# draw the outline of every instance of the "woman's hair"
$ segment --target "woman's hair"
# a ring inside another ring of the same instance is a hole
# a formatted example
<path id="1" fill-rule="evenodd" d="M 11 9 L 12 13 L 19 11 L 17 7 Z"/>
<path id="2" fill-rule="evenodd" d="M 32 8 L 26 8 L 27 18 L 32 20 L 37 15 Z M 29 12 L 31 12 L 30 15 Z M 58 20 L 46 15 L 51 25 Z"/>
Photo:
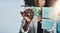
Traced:
<path id="1" fill-rule="evenodd" d="M 55 1 L 56 0 L 51 1 L 53 0 L 45 0 L 45 6 L 43 7 L 51 7 Z M 26 5 L 31 6 L 36 6 L 34 2 L 34 0 L 24 0 Z"/>
<path id="2" fill-rule="evenodd" d="M 57 0 L 45 0 L 46 2 L 45 3 L 45 7 L 50 7 L 54 5 L 56 1 Z"/>
<path id="3" fill-rule="evenodd" d="M 34 1 L 35 0 L 23 0 L 25 1 L 25 5 L 31 6 L 35 6 Z"/>

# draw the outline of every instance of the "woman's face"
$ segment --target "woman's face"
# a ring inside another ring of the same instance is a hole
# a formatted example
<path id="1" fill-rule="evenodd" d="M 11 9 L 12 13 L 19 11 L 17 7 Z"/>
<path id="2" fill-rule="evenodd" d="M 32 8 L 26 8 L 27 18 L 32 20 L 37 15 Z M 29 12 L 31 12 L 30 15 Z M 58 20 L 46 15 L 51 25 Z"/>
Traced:
<path id="1" fill-rule="evenodd" d="M 39 7 L 43 7 L 45 4 L 45 0 L 35 0 L 35 5 Z"/>

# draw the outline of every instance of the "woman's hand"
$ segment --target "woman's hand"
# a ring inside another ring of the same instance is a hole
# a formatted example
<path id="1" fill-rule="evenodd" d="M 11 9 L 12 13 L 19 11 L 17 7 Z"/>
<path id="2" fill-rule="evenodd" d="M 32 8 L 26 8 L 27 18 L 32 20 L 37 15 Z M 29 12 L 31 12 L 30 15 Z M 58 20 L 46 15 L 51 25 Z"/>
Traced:
<path id="1" fill-rule="evenodd" d="M 23 12 L 21 12 L 21 14 L 26 21 L 25 25 L 23 27 L 24 31 L 27 31 L 30 23 L 31 23 L 31 22 L 33 18 L 34 14 L 32 9 L 27 9 Z"/>
<path id="2" fill-rule="evenodd" d="M 33 9 L 27 9 L 23 12 L 21 12 L 21 14 L 23 17 L 27 22 L 25 23 L 30 23 L 32 21 L 34 14 L 32 10 Z"/>

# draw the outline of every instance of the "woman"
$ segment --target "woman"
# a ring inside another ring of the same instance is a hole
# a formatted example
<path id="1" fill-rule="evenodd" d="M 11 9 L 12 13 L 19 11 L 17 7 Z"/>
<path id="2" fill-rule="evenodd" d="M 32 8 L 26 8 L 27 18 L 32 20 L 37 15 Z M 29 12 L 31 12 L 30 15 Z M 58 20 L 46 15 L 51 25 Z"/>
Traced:
<path id="1" fill-rule="evenodd" d="M 42 24 L 41 25 L 42 19 L 42 7 L 47 6 L 49 5 L 44 5 L 47 3 L 45 2 L 49 0 L 23 0 L 25 1 L 25 5 L 28 6 L 33 7 L 31 6 L 35 7 L 39 7 L 40 8 L 39 12 L 39 16 L 35 16 L 33 10 L 31 9 L 27 9 L 23 12 L 21 12 L 21 14 L 23 17 L 22 23 L 20 31 L 20 33 L 48 33 L 46 32 L 42 32 L 45 31 L 41 28 Z"/>

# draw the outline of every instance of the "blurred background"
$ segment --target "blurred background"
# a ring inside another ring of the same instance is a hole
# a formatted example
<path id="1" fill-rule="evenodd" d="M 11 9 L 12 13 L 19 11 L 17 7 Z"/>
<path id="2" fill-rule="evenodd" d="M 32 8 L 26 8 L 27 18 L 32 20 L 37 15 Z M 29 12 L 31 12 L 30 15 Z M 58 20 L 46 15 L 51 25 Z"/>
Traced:
<path id="1" fill-rule="evenodd" d="M 20 25 L 21 23 L 20 22 L 22 18 L 20 15 L 20 10 L 22 9 L 20 5 L 24 2 L 21 0 L 0 0 L 0 33 L 18 33 L 20 29 Z"/>

